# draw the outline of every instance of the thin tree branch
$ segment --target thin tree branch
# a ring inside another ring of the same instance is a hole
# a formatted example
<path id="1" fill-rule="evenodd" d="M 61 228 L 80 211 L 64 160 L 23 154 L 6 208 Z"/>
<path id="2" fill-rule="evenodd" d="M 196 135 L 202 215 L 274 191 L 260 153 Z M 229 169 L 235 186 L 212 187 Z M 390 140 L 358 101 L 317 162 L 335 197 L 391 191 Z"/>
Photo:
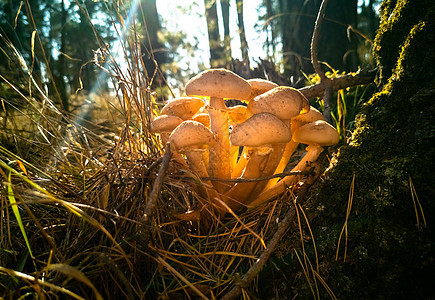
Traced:
<path id="1" fill-rule="evenodd" d="M 320 81 L 323 82 L 327 80 L 327 78 L 320 66 L 317 55 L 318 45 L 320 34 L 320 29 L 324 18 L 326 7 L 328 0 L 323 0 L 319 9 L 319 10 L 315 23 L 315 27 L 313 33 L 311 45 L 311 62 L 315 71 L 319 76 L 320 77 Z"/>
<path id="2" fill-rule="evenodd" d="M 320 29 L 323 22 L 324 17 L 328 0 L 322 0 L 322 2 L 316 19 L 315 26 L 313 33 L 311 45 L 311 62 L 316 73 L 319 75 L 321 84 L 325 84 L 326 86 L 324 90 L 323 100 L 324 102 L 324 110 L 323 114 L 327 122 L 331 123 L 331 117 L 330 104 L 332 96 L 332 89 L 329 84 L 329 80 L 320 66 L 317 55 L 318 45 L 320 34 Z"/>
<path id="3" fill-rule="evenodd" d="M 329 79 L 328 84 L 322 83 L 317 84 L 301 88 L 299 90 L 305 97 L 309 98 L 322 97 L 324 93 L 326 86 L 327 85 L 331 87 L 333 92 L 345 88 L 358 85 L 362 85 L 372 83 L 376 75 L 377 69 L 373 69 L 371 70 L 361 70 L 356 73 L 348 74 L 334 78 Z"/>

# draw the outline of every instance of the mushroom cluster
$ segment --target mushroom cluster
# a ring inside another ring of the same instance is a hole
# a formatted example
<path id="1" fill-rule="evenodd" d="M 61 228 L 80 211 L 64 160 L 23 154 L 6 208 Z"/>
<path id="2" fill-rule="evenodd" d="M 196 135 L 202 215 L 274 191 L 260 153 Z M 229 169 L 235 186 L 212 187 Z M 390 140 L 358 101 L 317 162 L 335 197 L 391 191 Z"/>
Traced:
<path id="1" fill-rule="evenodd" d="M 300 178 L 295 175 L 286 176 L 280 179 L 235 181 L 230 179 L 242 178 L 247 179 L 265 178 L 283 171 L 299 143 L 308 145 L 306 154 L 292 171 L 304 171 L 310 163 L 316 161 L 324 146 L 338 144 L 339 136 L 335 128 L 323 120 L 322 114 L 310 105 L 307 99 L 298 90 L 261 79 L 246 80 L 226 69 L 211 69 L 198 74 L 187 82 L 185 90 L 187 96 L 174 99 L 164 106 L 159 117 L 155 118 L 151 124 L 151 131 L 160 135 L 162 143 L 170 142 L 173 153 L 173 159 L 187 167 L 199 177 L 210 179 L 203 182 L 206 187 L 208 198 L 218 212 L 223 214 L 230 209 L 234 211 L 243 206 L 256 206 L 281 194 L 286 188 L 295 184 Z M 230 107 L 226 106 L 225 99 L 236 99 L 248 104 Z"/>

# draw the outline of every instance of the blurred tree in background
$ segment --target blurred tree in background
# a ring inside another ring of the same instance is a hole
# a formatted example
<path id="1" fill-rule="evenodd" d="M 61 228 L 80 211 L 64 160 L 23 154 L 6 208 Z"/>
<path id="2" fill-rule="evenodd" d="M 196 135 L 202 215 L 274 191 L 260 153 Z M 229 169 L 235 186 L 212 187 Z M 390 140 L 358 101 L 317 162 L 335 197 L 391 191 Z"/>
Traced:
<path id="1" fill-rule="evenodd" d="M 2 51 L 0 58 L 2 62 L 12 62 L 7 57 L 12 48 L 7 46 L 7 42 L 11 44 L 21 53 L 29 71 L 44 85 L 48 92 L 66 111 L 70 111 L 69 98 L 81 84 L 79 78 L 80 74 L 84 90 L 90 91 L 97 81 L 97 74 L 91 64 L 86 65 L 80 72 L 83 65 L 92 60 L 94 55 L 92 51 L 99 49 L 102 38 L 107 42 L 112 42 L 111 24 L 107 14 L 101 13 L 105 10 L 104 2 L 88 0 L 84 1 L 79 8 L 76 2 L 61 0 L 57 1 L 36 0 L 27 2 L 23 1 L 0 1 L 0 33 L 2 37 L 0 44 Z M 0 67 L 0 73 L 13 76 L 24 71 L 22 64 L 12 68 L 2 63 Z"/>
<path id="2" fill-rule="evenodd" d="M 366 61 L 370 46 L 379 22 L 378 16 L 375 12 L 375 8 L 381 1 L 371 0 L 367 4 L 363 1 L 359 5 L 357 0 L 330 0 L 328 4 L 320 40 L 319 51 L 319 59 L 337 70 L 346 71 L 356 70 L 359 66 L 366 67 Z M 266 13 L 262 17 L 265 23 L 265 28 L 268 32 L 268 38 L 266 48 L 272 57 L 276 57 L 277 48 L 281 44 L 282 51 L 281 55 L 282 59 L 283 72 L 286 77 L 294 76 L 297 80 L 301 75 L 301 71 L 308 74 L 313 72 L 310 60 L 310 46 L 316 15 L 320 6 L 321 0 L 293 0 L 289 1 L 281 0 L 264 0 L 263 5 L 266 9 Z M 361 48 L 365 49 L 360 55 Z"/>
<path id="3" fill-rule="evenodd" d="M 162 35 L 162 27 L 156 4 L 156 0 L 142 0 L 139 5 L 140 9 L 140 13 L 138 16 L 138 20 L 141 26 L 141 30 L 138 31 L 141 35 L 140 39 L 142 44 L 141 51 L 142 49 L 142 55 L 149 80 L 152 84 L 150 85 L 155 88 L 165 86 L 165 75 L 158 67 L 168 63 L 167 52 L 161 38 L 158 37 Z"/>

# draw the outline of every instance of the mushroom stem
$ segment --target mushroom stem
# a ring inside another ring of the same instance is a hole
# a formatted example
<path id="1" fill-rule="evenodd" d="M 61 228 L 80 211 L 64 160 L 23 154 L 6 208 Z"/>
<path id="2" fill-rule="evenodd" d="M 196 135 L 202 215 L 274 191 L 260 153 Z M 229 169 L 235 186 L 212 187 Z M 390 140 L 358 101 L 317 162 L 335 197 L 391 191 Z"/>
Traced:
<path id="1" fill-rule="evenodd" d="M 249 207 L 254 207 L 264 202 L 268 201 L 282 193 L 288 188 L 286 187 L 292 186 L 299 181 L 300 175 L 289 175 L 280 180 L 278 183 L 271 188 L 263 192 L 253 201 L 248 204 Z M 309 163 L 316 161 L 318 157 L 323 151 L 323 147 L 316 145 L 310 145 L 306 148 L 307 152 L 301 160 L 292 170 L 292 172 L 300 171 L 304 171 Z"/>
<path id="2" fill-rule="evenodd" d="M 215 136 L 217 143 L 217 147 L 210 147 L 209 170 L 210 176 L 219 179 L 229 179 L 231 175 L 230 160 L 230 147 L 229 132 L 228 117 L 226 111 L 226 107 L 223 98 L 211 97 L 210 100 L 209 112 L 210 118 L 210 128 Z M 217 191 L 223 193 L 231 187 L 228 183 L 218 181 L 212 181 Z"/>
<path id="3" fill-rule="evenodd" d="M 297 129 L 306 124 L 317 121 L 323 119 L 323 114 L 313 107 L 310 107 L 308 113 L 301 114 L 291 119 L 290 123 L 286 123 L 290 127 L 293 134 Z M 299 144 L 299 141 L 295 141 L 292 137 L 292 140 L 286 144 L 286 148 L 284 152 L 283 156 L 274 174 L 282 173 L 287 165 L 293 153 L 296 149 Z M 278 182 L 279 178 L 274 178 L 269 181 L 265 189 L 268 189 L 272 187 Z"/>
<path id="4" fill-rule="evenodd" d="M 231 177 L 232 178 L 237 178 L 241 176 L 245 167 L 247 163 L 248 147 L 243 147 L 242 153 L 241 154 L 237 162 L 232 170 Z"/>
<path id="5" fill-rule="evenodd" d="M 292 140 L 292 141 L 288 142 L 285 147 L 284 152 L 278 165 L 276 169 L 275 170 L 274 174 L 282 173 L 287 165 L 290 159 L 290 158 L 299 144 L 299 143 Z M 263 189 L 269 189 L 275 185 L 279 180 L 279 178 L 273 178 L 268 181 L 265 188 Z"/>
<path id="6" fill-rule="evenodd" d="M 269 156 L 271 152 L 271 148 L 267 147 L 246 147 L 249 148 L 248 152 L 249 154 L 246 166 L 241 178 L 248 179 L 253 178 L 257 178 L 261 176 L 268 160 Z M 241 206 L 242 206 L 250 194 L 257 184 L 254 180 L 253 182 L 240 182 L 235 184 L 229 191 L 225 193 L 223 197 L 228 206 L 233 210 L 237 210 Z"/>
<path id="7" fill-rule="evenodd" d="M 188 161 L 191 169 L 200 177 L 208 177 L 209 175 L 207 169 L 208 151 L 205 149 L 194 149 L 196 150 L 186 151 L 185 154 Z M 204 187 L 211 204 L 212 204 L 219 214 L 222 215 L 227 211 L 222 207 L 216 199 L 221 199 L 217 191 L 213 187 L 211 180 L 202 181 Z"/>
<path id="8" fill-rule="evenodd" d="M 276 144 L 272 145 L 272 150 L 269 156 L 265 166 L 262 172 L 259 177 L 259 178 L 263 177 L 267 177 L 273 175 L 279 163 L 284 151 L 285 147 L 286 144 L 282 143 L 278 144 Z M 265 188 L 268 182 L 268 180 L 258 181 L 255 187 L 250 194 L 248 198 L 248 202 L 255 199 Z"/>
<path id="9" fill-rule="evenodd" d="M 206 159 L 206 155 L 207 150 L 205 149 L 193 149 L 195 150 L 186 151 L 185 154 L 190 167 L 192 171 L 196 173 L 199 177 L 208 177 L 209 173 L 208 175 L 207 167 L 205 163 Z"/>

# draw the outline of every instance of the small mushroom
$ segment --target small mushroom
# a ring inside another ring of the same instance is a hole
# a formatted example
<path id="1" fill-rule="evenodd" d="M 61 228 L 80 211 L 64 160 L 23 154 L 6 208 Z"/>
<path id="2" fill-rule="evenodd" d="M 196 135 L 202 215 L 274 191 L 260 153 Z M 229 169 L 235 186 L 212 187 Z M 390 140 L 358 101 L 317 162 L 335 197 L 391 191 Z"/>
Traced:
<path id="1" fill-rule="evenodd" d="M 219 146 L 210 149 L 210 159 L 209 168 L 210 176 L 220 179 L 229 179 L 231 175 L 229 131 L 228 118 L 224 98 L 241 99 L 246 99 L 249 95 L 251 91 L 251 87 L 247 81 L 229 70 L 223 69 L 210 69 L 199 74 L 189 80 L 185 87 L 185 91 L 188 96 L 201 96 L 210 97 L 208 109 L 211 123 L 210 128 L 216 137 Z M 213 184 L 219 192 L 224 192 L 230 188 L 230 184 L 219 181 L 214 181 Z"/>
<path id="2" fill-rule="evenodd" d="M 189 120 L 181 123 L 172 133 L 169 138 L 169 141 L 176 152 L 184 154 L 186 157 L 190 167 L 200 178 L 209 176 L 205 162 L 207 161 L 206 156 L 209 148 L 216 147 L 216 143 L 217 143 L 213 134 L 209 129 L 199 122 Z M 224 210 L 217 199 L 219 199 L 219 195 L 212 187 L 212 183 L 208 180 L 204 182 L 210 200 L 221 214 Z"/>
<path id="3" fill-rule="evenodd" d="M 310 107 L 309 113 L 301 114 L 291 119 L 291 128 L 292 134 L 301 126 L 305 124 L 313 122 L 319 120 L 324 120 L 323 114 L 314 107 Z M 291 156 L 299 144 L 299 142 L 294 141 L 293 137 L 292 140 L 286 144 L 284 152 L 280 161 L 274 173 L 275 174 L 282 173 L 287 165 L 289 161 Z M 279 178 L 272 178 L 267 184 L 265 188 L 266 190 L 272 187 L 278 182 Z"/>
<path id="4" fill-rule="evenodd" d="M 251 93 L 247 101 L 249 101 L 253 99 L 257 96 L 266 92 L 278 86 L 277 84 L 268 80 L 263 79 L 259 78 L 252 78 L 254 79 L 249 79 L 247 80 L 251 86 Z"/>
<path id="5" fill-rule="evenodd" d="M 209 129 L 199 122 L 189 120 L 183 122 L 176 128 L 173 131 L 169 138 L 171 145 L 176 152 L 184 154 L 192 170 L 200 177 L 208 177 L 207 167 L 204 163 L 203 156 L 209 146 L 213 146 L 216 142 L 212 133 Z"/>
<path id="6" fill-rule="evenodd" d="M 204 100 L 200 98 L 192 97 L 180 97 L 169 101 L 161 110 L 160 115 L 170 115 L 177 116 L 184 120 L 190 119 L 206 104 Z"/>
<path id="7" fill-rule="evenodd" d="M 235 126 L 231 134 L 230 140 L 233 145 L 246 147 L 248 155 L 247 159 L 247 163 L 241 178 L 249 179 L 252 178 L 259 178 L 263 173 L 271 154 L 278 149 L 291 139 L 291 131 L 282 121 L 272 114 L 266 113 L 260 113 L 254 115 L 246 121 Z M 244 182 L 236 183 L 228 192 L 224 194 L 224 200 L 231 208 L 236 209 L 245 202 L 248 198 L 251 192 L 258 183 L 254 181 L 252 182 Z"/>
<path id="8" fill-rule="evenodd" d="M 307 152 L 301 160 L 292 170 L 292 172 L 299 171 L 304 171 L 310 163 L 315 162 L 320 154 L 323 152 L 322 146 L 329 146 L 337 144 L 339 140 L 339 136 L 335 128 L 328 123 L 322 120 L 321 120 L 306 124 L 297 129 L 293 134 L 293 140 L 300 143 L 308 144 Z M 284 192 L 287 187 L 292 186 L 298 181 L 300 176 L 296 175 L 290 175 L 285 177 L 272 187 L 264 191 L 253 201 L 247 204 L 253 207 L 271 199 Z"/>
<path id="9" fill-rule="evenodd" d="M 282 120 L 288 120 L 300 114 L 306 113 L 309 111 L 310 107 L 308 100 L 303 94 L 294 88 L 284 86 L 280 86 L 269 90 L 269 91 L 258 96 L 248 103 L 248 111 L 250 114 L 254 114 L 262 112 L 267 112 L 273 114 Z"/>
<path id="10" fill-rule="evenodd" d="M 168 141 L 169 137 L 172 132 L 177 126 L 183 122 L 183 119 L 177 116 L 171 115 L 161 115 L 157 117 L 151 122 L 151 128 L 150 128 L 152 133 L 156 133 L 160 135 L 162 142 L 163 146 L 164 144 L 165 146 Z"/>
<path id="11" fill-rule="evenodd" d="M 152 133 L 160 134 L 161 141 L 163 146 L 166 145 L 172 132 L 177 126 L 183 122 L 183 119 L 177 116 L 171 115 L 161 115 L 154 119 L 151 123 L 150 128 Z M 185 161 L 181 155 L 173 151 L 172 152 L 172 159 L 180 163 L 185 165 Z"/>

